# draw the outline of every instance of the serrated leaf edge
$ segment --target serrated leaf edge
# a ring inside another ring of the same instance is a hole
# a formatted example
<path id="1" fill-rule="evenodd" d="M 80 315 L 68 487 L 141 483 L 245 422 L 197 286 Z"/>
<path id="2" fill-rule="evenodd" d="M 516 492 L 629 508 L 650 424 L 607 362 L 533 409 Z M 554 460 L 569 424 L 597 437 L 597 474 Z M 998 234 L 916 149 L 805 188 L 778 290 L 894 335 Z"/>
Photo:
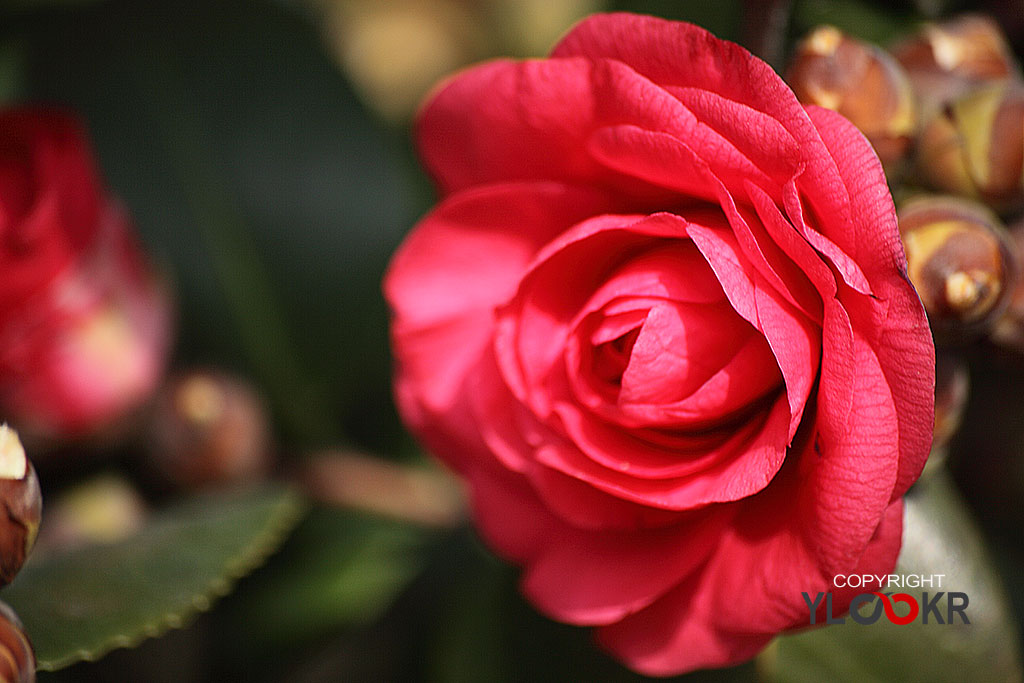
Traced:
<path id="1" fill-rule="evenodd" d="M 138 634 L 117 636 L 93 649 L 79 649 L 59 658 L 37 661 L 37 670 L 53 672 L 82 661 L 95 662 L 116 649 L 133 649 L 149 639 L 158 638 L 171 630 L 185 628 L 200 614 L 210 610 L 217 600 L 229 594 L 237 582 L 258 568 L 281 546 L 292 530 L 305 515 L 309 507 L 308 502 L 295 491 L 287 491 L 283 499 L 277 504 L 265 531 L 236 558 L 227 562 L 221 576 L 209 582 L 204 590 L 197 593 L 181 611 L 167 613 L 152 622 L 145 624 Z"/>

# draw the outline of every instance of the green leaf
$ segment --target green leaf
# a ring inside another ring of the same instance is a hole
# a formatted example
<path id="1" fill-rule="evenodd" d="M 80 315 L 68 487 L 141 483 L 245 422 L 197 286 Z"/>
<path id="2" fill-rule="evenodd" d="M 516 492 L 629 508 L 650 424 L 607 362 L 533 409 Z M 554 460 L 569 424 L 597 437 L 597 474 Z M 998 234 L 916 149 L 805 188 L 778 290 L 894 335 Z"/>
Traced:
<path id="1" fill-rule="evenodd" d="M 88 547 L 33 557 L 1 597 L 17 611 L 35 648 L 40 670 L 56 670 L 80 660 L 96 660 L 114 648 L 135 646 L 142 641 L 186 624 L 195 614 L 208 609 L 215 599 L 229 593 L 236 581 L 256 568 L 276 549 L 299 518 L 305 506 L 294 492 L 270 486 L 232 493 L 202 496 L 161 512 L 136 537 L 114 545 Z"/>
<path id="2" fill-rule="evenodd" d="M 937 683 L 970 680 L 979 683 L 1021 681 L 1020 636 L 1010 614 L 1008 598 L 983 547 L 980 533 L 945 470 L 940 470 L 920 481 L 906 498 L 903 542 L 896 574 L 945 574 L 940 590 L 964 592 L 970 597 L 966 612 L 971 624 L 922 623 L 920 617 L 907 625 L 897 626 L 882 618 L 874 624 L 860 625 L 847 618 L 847 623 L 778 638 L 757 662 L 768 680 L 783 683 L 798 683 L 830 680 L 886 683 L 895 680 Z M 922 590 L 935 594 L 934 589 L 903 589 L 920 601 Z"/>

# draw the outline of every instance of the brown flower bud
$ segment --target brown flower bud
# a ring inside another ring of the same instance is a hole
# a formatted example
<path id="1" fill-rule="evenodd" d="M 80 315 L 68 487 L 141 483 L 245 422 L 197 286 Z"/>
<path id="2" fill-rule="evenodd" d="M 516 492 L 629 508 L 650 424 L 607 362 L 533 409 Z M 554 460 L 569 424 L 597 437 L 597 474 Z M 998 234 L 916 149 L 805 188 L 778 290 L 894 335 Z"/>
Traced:
<path id="1" fill-rule="evenodd" d="M 1008 79 L 1017 75 L 1019 71 L 1003 32 L 991 18 L 979 15 L 965 15 L 942 23 L 925 25 L 918 34 L 894 46 L 891 51 L 904 68 L 924 109 L 930 111 L 984 83 Z"/>
<path id="2" fill-rule="evenodd" d="M 161 392 L 155 404 L 151 429 L 151 461 L 158 474 L 168 483 L 177 487 L 190 488 L 237 483 L 261 479 L 266 476 L 272 463 L 267 413 L 262 401 L 253 389 L 240 380 L 219 372 L 194 371 L 173 379 Z"/>
<path id="3" fill-rule="evenodd" d="M 958 336 L 982 328 L 1001 312 L 1016 278 L 1016 260 L 1004 229 L 996 216 L 982 205 L 958 198 L 933 196 L 917 198 L 906 203 L 899 209 L 899 225 L 908 261 L 908 273 L 927 311 L 933 330 L 938 335 Z"/>
<path id="4" fill-rule="evenodd" d="M 31 683 L 35 681 L 36 660 L 33 648 L 23 629 L 21 622 L 15 613 L 7 604 L 0 602 L 0 683 Z"/>
<path id="5" fill-rule="evenodd" d="M 887 53 L 875 46 L 846 36 L 834 27 L 824 26 L 816 29 L 801 42 L 787 72 L 786 79 L 801 102 L 818 105 L 838 112 L 850 120 L 869 140 L 888 169 L 902 158 L 908 149 L 916 124 L 916 108 L 910 84 L 898 63 Z"/>
<path id="6" fill-rule="evenodd" d="M 917 164 L 922 181 L 934 188 L 981 200 L 996 210 L 1005 213 L 1020 207 L 1024 202 L 1024 85 L 1006 82 L 977 89 L 951 103 L 936 113 L 923 127 L 918 141 Z"/>
<path id="7" fill-rule="evenodd" d="M 105 474 L 77 484 L 48 501 L 44 524 L 37 543 L 37 552 L 42 553 L 52 550 L 65 550 L 86 545 L 111 543 L 128 538 L 143 527 L 148 513 L 146 504 L 141 495 L 129 481 L 120 475 Z"/>
<path id="8" fill-rule="evenodd" d="M 5 425 L 0 425 L 0 500 L 6 513 L 0 532 L 0 586 L 10 583 L 19 571 L 34 545 L 39 526 L 42 504 L 41 492 L 35 471 L 28 459 L 16 432 Z"/>

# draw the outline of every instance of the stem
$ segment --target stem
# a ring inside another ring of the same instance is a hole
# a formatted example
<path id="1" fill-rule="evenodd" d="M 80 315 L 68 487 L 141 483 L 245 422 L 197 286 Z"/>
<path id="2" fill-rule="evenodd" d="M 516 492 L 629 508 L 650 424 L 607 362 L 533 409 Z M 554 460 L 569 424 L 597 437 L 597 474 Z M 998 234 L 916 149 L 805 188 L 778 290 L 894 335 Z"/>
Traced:
<path id="1" fill-rule="evenodd" d="M 298 481 L 312 498 L 321 503 L 340 507 L 355 508 L 426 526 L 447 528 L 459 525 L 465 519 L 465 498 L 455 480 L 439 470 L 399 465 L 379 458 L 347 451 L 324 451 L 313 456 L 301 465 Z"/>

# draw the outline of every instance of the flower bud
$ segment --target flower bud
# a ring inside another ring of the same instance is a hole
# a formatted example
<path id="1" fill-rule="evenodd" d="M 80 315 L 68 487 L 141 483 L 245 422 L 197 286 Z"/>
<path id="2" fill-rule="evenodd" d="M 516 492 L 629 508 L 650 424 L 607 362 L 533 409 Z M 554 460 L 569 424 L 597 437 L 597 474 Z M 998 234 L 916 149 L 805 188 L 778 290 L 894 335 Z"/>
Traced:
<path id="1" fill-rule="evenodd" d="M 129 538 L 143 527 L 148 513 L 147 506 L 141 495 L 127 479 L 119 475 L 105 474 L 77 484 L 48 501 L 44 524 L 37 543 L 37 552 L 43 553 L 52 550 L 62 550 L 94 544 L 108 544 Z"/>
<path id="2" fill-rule="evenodd" d="M 996 216 L 982 205 L 956 198 L 934 196 L 917 198 L 906 203 L 899 209 L 899 226 L 907 257 L 909 277 L 915 286 L 928 314 L 933 330 L 939 335 L 957 336 L 983 327 L 1001 312 L 1016 278 L 1016 260 L 1004 229 Z"/>
<path id="3" fill-rule="evenodd" d="M 155 403 L 150 434 L 152 464 L 158 475 L 174 487 L 189 488 L 230 484 L 261 479 L 267 474 L 272 464 L 268 420 L 265 407 L 257 393 L 241 380 L 219 372 L 207 371 L 193 371 L 174 379 L 160 392 Z"/>
<path id="4" fill-rule="evenodd" d="M 1019 71 L 1003 32 L 991 18 L 979 15 L 965 15 L 942 23 L 925 25 L 918 34 L 894 46 L 891 51 L 905 70 L 924 109 L 931 111 L 984 83 L 1009 79 L 1017 75 Z"/>
<path id="5" fill-rule="evenodd" d="M 923 126 L 917 145 L 917 166 L 922 181 L 934 188 L 981 200 L 1001 213 L 1009 212 L 1024 205 L 1024 86 L 1008 82 L 983 87 L 961 97 L 937 112 Z"/>
<path id="6" fill-rule="evenodd" d="M 787 72 L 786 79 L 802 103 L 818 105 L 838 112 L 850 120 L 869 140 L 888 170 L 906 154 L 916 125 L 916 108 L 910 84 L 898 63 L 889 55 L 878 47 L 846 36 L 834 27 L 824 26 L 816 29 L 801 42 Z"/>
<path id="7" fill-rule="evenodd" d="M 22 623 L 15 613 L 7 604 L 0 602 L 0 683 L 35 683 L 36 660 L 34 651 L 30 642 L 24 631 Z"/>
<path id="8" fill-rule="evenodd" d="M 162 373 L 170 341 L 171 302 L 167 292 L 146 263 L 127 214 L 103 191 L 81 128 L 71 117 L 55 112 L 28 109 L 0 111 L 0 288 L 0 412 L 26 435 L 59 438 L 89 436 L 110 425 L 148 397 Z"/>
<path id="9" fill-rule="evenodd" d="M 6 513 L 0 533 L 0 586 L 9 584 L 19 571 L 34 545 L 39 527 L 42 505 L 41 493 L 35 470 L 27 458 L 17 433 L 5 425 L 0 425 L 0 501 Z"/>

